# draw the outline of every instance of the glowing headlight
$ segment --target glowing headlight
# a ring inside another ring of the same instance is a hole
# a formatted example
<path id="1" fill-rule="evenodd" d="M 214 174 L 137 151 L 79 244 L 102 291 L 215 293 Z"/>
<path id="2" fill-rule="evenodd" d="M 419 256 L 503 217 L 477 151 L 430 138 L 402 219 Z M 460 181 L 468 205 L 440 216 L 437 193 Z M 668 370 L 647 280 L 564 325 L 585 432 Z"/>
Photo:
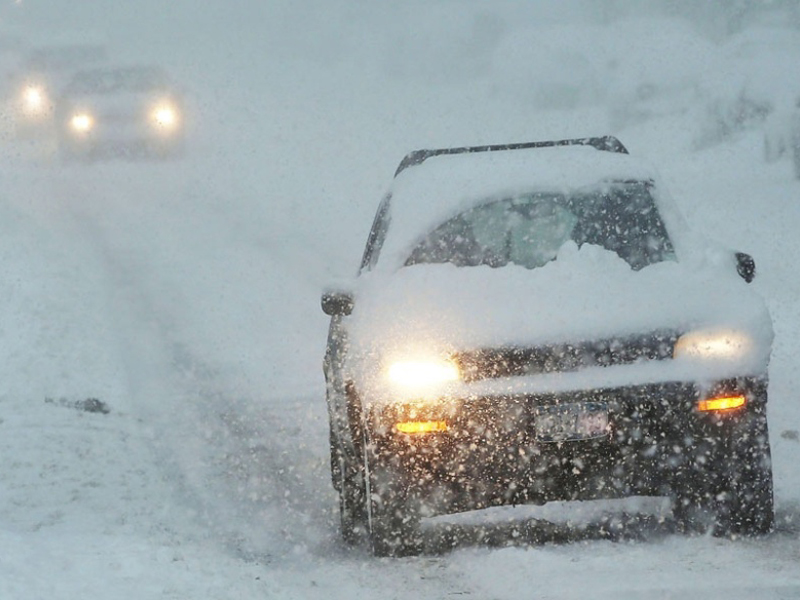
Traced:
<path id="1" fill-rule="evenodd" d="M 413 360 L 409 361 L 399 361 L 391 364 L 388 370 L 388 377 L 391 382 L 404 387 L 415 388 L 437 385 L 458 380 L 460 376 L 458 368 L 454 363 L 443 360 Z"/>
<path id="2" fill-rule="evenodd" d="M 44 108 L 45 100 L 45 95 L 43 90 L 41 87 L 30 85 L 32 86 L 27 86 L 23 92 L 22 99 L 25 110 L 29 112 L 39 112 Z"/>
<path id="3" fill-rule="evenodd" d="M 178 118 L 178 114 L 176 110 L 173 106 L 166 104 L 155 107 L 152 113 L 152 118 L 156 125 L 168 129 L 174 128 L 177 124 Z"/>
<path id="4" fill-rule="evenodd" d="M 706 330 L 692 332 L 685 334 L 678 339 L 674 349 L 674 357 L 678 358 L 683 356 L 716 360 L 731 360 L 743 357 L 752 350 L 752 341 L 750 337 L 741 332 L 733 330 Z"/>
<path id="5" fill-rule="evenodd" d="M 69 123 L 74 131 L 82 133 L 88 132 L 94 126 L 94 119 L 87 113 L 80 113 L 73 115 Z"/>

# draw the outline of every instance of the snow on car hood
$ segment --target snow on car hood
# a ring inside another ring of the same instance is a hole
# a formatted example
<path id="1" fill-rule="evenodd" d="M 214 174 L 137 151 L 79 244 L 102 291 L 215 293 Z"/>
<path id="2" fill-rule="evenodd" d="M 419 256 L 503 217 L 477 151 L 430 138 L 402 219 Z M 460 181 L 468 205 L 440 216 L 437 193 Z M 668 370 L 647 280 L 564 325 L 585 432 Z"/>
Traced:
<path id="1" fill-rule="evenodd" d="M 730 268 L 730 273 L 717 266 L 664 262 L 636 271 L 614 253 L 586 244 L 580 248 L 570 241 L 561 248 L 556 260 L 534 270 L 513 266 L 496 269 L 486 266 L 460 268 L 449 264 L 405 267 L 392 274 L 366 274 L 359 282 L 349 332 L 353 354 L 373 364 L 399 353 L 445 353 L 457 350 L 499 347 L 525 347 L 564 342 L 588 341 L 667 330 L 682 332 L 722 329 L 743 332 L 752 340 L 751 352 L 715 370 L 710 376 L 761 374 L 766 370 L 773 336 L 770 318 L 764 303 Z M 687 365 L 683 377 L 696 378 L 696 365 Z M 680 373 L 669 376 L 680 380 Z"/>

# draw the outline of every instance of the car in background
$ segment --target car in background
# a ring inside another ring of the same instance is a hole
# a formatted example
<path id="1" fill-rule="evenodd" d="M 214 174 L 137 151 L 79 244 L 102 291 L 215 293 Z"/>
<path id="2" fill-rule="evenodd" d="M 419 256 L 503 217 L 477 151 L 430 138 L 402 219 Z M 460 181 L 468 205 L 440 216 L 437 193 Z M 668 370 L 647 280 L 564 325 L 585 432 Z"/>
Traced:
<path id="1" fill-rule="evenodd" d="M 183 151 L 185 135 L 184 110 L 181 95 L 177 87 L 164 70 L 156 66 L 126 66 L 82 71 L 76 74 L 62 92 L 56 106 L 59 152 L 64 159 L 93 159 L 111 156 L 137 156 L 168 157 L 180 155 Z"/>
<path id="2" fill-rule="evenodd" d="M 678 528 L 722 535 L 767 533 L 773 526 L 773 492 L 767 417 L 768 368 L 773 332 L 765 302 L 747 286 L 756 273 L 751 256 L 719 247 L 691 232 L 650 167 L 630 156 L 616 137 L 414 151 L 405 157 L 376 213 L 356 280 L 323 293 L 322 309 L 331 319 L 324 363 L 333 485 L 339 494 L 341 533 L 347 543 L 367 538 L 375 555 L 403 555 L 422 549 L 421 523 L 424 518 L 497 506 L 640 496 L 670 497 Z"/>
<path id="3" fill-rule="evenodd" d="M 54 106 L 61 89 L 76 71 L 101 64 L 108 58 L 105 46 L 90 44 L 54 44 L 37 47 L 27 52 L 11 78 L 10 87 L 11 97 L 6 99 L 13 119 L 15 136 L 19 140 L 39 140 L 53 137 L 55 132 L 54 121 Z"/>

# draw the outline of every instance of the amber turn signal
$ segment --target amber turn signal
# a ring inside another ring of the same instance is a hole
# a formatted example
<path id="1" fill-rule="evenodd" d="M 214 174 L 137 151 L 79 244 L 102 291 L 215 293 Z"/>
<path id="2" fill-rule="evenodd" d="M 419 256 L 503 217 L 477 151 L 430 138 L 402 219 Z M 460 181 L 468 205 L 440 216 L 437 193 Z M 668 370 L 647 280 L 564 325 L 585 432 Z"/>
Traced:
<path id="1" fill-rule="evenodd" d="M 738 395 L 734 396 L 728 396 L 705 399 L 698 402 L 697 407 L 699 411 L 722 411 L 734 409 L 744 406 L 746 403 L 746 399 L 744 395 Z"/>
<path id="2" fill-rule="evenodd" d="M 439 432 L 444 432 L 448 430 L 448 425 L 446 421 L 406 421 L 395 424 L 397 429 L 400 433 L 409 434 L 421 434 Z"/>

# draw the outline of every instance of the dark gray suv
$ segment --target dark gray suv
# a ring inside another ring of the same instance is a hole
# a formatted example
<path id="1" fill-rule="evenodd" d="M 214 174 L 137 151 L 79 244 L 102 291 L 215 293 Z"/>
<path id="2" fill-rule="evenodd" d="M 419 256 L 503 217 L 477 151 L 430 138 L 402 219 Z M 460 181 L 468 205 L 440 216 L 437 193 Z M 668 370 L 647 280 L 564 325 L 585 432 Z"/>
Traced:
<path id="1" fill-rule="evenodd" d="M 350 285 L 325 292 L 321 307 L 331 318 L 325 361 L 333 485 L 339 493 L 342 536 L 349 543 L 367 537 L 375 555 L 401 555 L 421 550 L 420 524 L 424 518 L 496 506 L 634 496 L 671 497 L 676 522 L 691 530 L 711 528 L 717 534 L 762 534 L 773 526 L 772 480 L 767 422 L 767 372 L 773 334 L 770 317 L 761 298 L 746 285 L 756 273 L 752 257 L 718 247 L 691 232 L 650 168 L 630 156 L 618 139 L 607 137 L 413 152 L 403 160 L 374 220 L 357 278 Z"/>

